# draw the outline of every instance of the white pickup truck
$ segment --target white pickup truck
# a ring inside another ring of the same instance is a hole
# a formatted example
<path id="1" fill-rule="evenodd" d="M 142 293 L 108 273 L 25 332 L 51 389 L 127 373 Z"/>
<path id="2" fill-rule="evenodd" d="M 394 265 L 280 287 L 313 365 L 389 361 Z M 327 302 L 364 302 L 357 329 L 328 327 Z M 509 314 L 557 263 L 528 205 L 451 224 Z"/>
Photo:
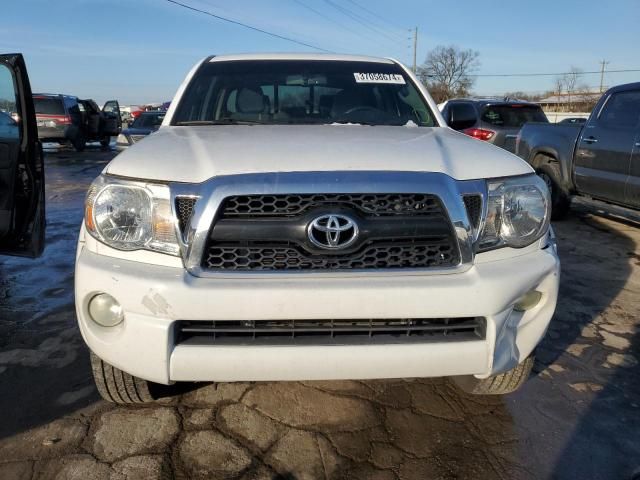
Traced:
<path id="1" fill-rule="evenodd" d="M 177 93 L 159 131 L 116 157 L 90 187 L 77 253 L 75 295 L 80 331 L 91 350 L 95 381 L 104 399 L 121 404 L 153 401 L 160 384 L 188 381 L 233 381 L 349 379 L 450 376 L 468 392 L 501 394 L 511 392 L 524 383 L 532 367 L 534 349 L 545 333 L 556 306 L 560 266 L 549 221 L 550 201 L 547 187 L 524 161 L 505 151 L 448 129 L 426 89 L 410 71 L 394 60 L 355 56 L 296 54 L 209 56 L 192 69 Z"/>

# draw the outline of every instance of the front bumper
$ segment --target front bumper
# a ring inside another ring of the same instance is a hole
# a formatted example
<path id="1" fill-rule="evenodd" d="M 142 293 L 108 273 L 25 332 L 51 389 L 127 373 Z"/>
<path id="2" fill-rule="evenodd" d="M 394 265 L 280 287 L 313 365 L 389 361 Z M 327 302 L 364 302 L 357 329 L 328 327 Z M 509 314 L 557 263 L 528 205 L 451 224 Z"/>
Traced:
<path id="1" fill-rule="evenodd" d="M 175 381 L 217 381 L 349 379 L 474 375 L 484 377 L 510 369 L 529 355 L 544 335 L 556 305 L 559 280 L 559 262 L 554 245 L 506 259 L 481 262 L 482 253 L 468 271 L 448 274 L 394 273 L 315 275 L 284 275 L 254 276 L 230 275 L 213 278 L 197 278 L 182 268 L 150 264 L 93 253 L 81 243 L 77 259 L 75 291 L 77 311 L 81 332 L 90 349 L 107 362 L 135 376 L 165 384 Z M 346 318 L 430 318 L 484 316 L 487 322 L 485 340 L 415 344 L 323 346 L 226 346 L 176 345 L 173 326 L 176 320 L 260 320 Z M 125 322 L 115 327 L 104 329 L 89 319 L 87 306 L 90 299 L 99 292 L 110 293 L 125 309 Z M 540 303 L 525 312 L 515 312 L 512 305 L 533 288 L 542 293 Z"/>

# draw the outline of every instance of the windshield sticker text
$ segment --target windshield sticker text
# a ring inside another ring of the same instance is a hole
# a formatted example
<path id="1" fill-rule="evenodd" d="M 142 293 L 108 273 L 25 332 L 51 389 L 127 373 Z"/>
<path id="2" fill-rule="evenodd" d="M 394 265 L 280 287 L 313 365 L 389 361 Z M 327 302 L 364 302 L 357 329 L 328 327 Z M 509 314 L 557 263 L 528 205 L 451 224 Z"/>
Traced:
<path id="1" fill-rule="evenodd" d="M 356 83 L 376 83 L 399 84 L 406 84 L 405 80 L 403 76 L 399 74 L 375 73 L 354 73 L 354 76 Z"/>

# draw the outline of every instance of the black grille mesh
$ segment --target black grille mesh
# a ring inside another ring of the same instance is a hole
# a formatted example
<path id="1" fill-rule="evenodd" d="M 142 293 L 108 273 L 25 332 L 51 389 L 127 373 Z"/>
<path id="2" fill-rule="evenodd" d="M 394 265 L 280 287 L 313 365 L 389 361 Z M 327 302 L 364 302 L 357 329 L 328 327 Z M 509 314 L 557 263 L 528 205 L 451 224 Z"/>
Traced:
<path id="1" fill-rule="evenodd" d="M 203 263 L 205 268 L 220 270 L 250 271 L 261 270 L 326 270 L 349 269 L 390 268 L 417 268 L 451 266 L 458 263 L 458 253 L 449 238 L 441 240 L 416 241 L 404 244 L 373 244 L 354 254 L 342 255 L 310 255 L 294 244 L 282 245 L 208 246 Z"/>
<path id="2" fill-rule="evenodd" d="M 370 344 L 407 343 L 414 342 L 479 340 L 485 338 L 486 319 L 477 317 L 458 318 L 363 319 L 291 320 L 207 321 L 177 321 L 176 337 L 178 344 L 275 345 L 302 344 Z"/>
<path id="3" fill-rule="evenodd" d="M 463 198 L 469 219 L 473 227 L 477 229 L 479 226 L 482 213 L 482 197 L 479 195 L 465 195 Z"/>
<path id="4" fill-rule="evenodd" d="M 194 210 L 197 199 L 192 197 L 176 197 L 176 212 L 181 232 L 185 232 L 186 227 L 189 225 L 194 212 Z"/>
<path id="5" fill-rule="evenodd" d="M 245 216 L 294 216 L 313 208 L 331 206 L 351 207 L 367 215 L 426 215 L 442 213 L 442 209 L 438 198 L 432 195 L 424 194 L 289 194 L 285 195 L 261 195 L 231 196 L 226 199 L 222 211 L 222 218 Z"/>

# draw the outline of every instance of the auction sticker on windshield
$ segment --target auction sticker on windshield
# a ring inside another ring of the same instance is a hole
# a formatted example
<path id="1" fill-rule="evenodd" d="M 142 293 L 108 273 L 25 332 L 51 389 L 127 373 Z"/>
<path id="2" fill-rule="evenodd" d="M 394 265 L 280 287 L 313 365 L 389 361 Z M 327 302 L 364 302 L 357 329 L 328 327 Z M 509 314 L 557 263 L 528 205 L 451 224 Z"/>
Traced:
<path id="1" fill-rule="evenodd" d="M 403 76 L 399 74 L 375 73 L 354 73 L 354 76 L 356 83 L 377 83 L 400 84 L 406 84 Z"/>

